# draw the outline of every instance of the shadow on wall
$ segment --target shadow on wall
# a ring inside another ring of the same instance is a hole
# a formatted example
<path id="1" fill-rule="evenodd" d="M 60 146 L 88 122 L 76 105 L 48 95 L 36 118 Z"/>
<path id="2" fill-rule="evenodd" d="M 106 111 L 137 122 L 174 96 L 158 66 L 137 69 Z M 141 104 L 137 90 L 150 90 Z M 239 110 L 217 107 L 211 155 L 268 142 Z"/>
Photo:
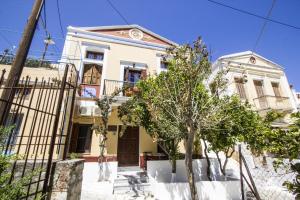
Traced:
<path id="1" fill-rule="evenodd" d="M 165 161 L 147 161 L 147 170 L 148 174 L 152 177 L 158 182 L 170 183 L 172 174 L 171 173 L 171 165 L 170 161 L 169 161 L 163 160 Z M 207 173 L 207 164 L 206 159 L 196 159 L 194 160 L 193 161 L 193 169 L 196 182 L 197 181 L 208 181 Z M 184 160 L 177 160 L 176 165 L 176 182 L 187 182 L 186 170 L 184 162 Z M 221 173 L 219 169 L 219 165 L 217 160 L 216 158 L 212 158 L 211 160 L 210 158 L 211 163 L 211 167 L 210 168 L 213 180 L 215 181 L 219 181 L 224 180 L 224 178 Z M 232 171 L 232 174 L 237 174 L 232 177 L 238 179 L 238 173 L 234 173 L 234 172 L 238 172 L 238 165 L 237 168 L 233 165 L 228 164 L 228 167 L 235 167 L 232 169 L 228 169 L 228 171 Z M 230 162 L 234 162 L 236 161 L 232 161 Z"/>
<path id="2" fill-rule="evenodd" d="M 236 173 L 231 173 L 237 177 L 231 177 L 236 181 L 224 181 L 224 179 L 221 175 L 218 164 L 217 159 L 211 159 L 211 171 L 213 175 L 213 181 L 208 181 L 206 170 L 207 164 L 205 159 L 198 159 L 193 161 L 193 167 L 199 199 L 212 200 L 236 200 L 240 199 L 240 183 L 238 179 L 238 165 L 234 165 L 236 161 L 231 160 L 230 167 L 234 167 L 231 170 Z M 183 160 L 178 160 L 176 164 L 177 167 L 176 172 L 176 181 L 171 183 L 171 165 L 170 161 L 147 161 L 149 180 L 150 178 L 151 188 L 152 192 L 157 199 L 166 200 L 175 200 L 190 199 L 190 193 L 189 186 L 187 181 L 185 165 Z"/>

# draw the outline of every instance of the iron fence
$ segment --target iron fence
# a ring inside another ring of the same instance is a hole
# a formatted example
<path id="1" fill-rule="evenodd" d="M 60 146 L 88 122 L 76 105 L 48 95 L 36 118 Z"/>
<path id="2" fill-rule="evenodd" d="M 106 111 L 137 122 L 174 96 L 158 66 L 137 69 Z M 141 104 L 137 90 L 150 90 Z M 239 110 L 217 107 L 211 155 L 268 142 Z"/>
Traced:
<path id="1" fill-rule="evenodd" d="M 66 64 L 57 64 L 57 69 L 61 69 L 58 73 L 57 77 L 49 77 L 45 78 L 24 76 L 21 80 L 13 79 L 18 83 L 16 87 L 5 87 L 6 77 L 6 71 L 3 69 L 0 80 L 0 95 L 4 92 L 13 98 L 0 98 L 1 115 L 0 121 L 2 126 L 13 126 L 10 132 L 1 151 L 6 155 L 14 155 L 14 158 L 9 169 L 10 177 L 9 182 L 25 177 L 29 177 L 29 181 L 24 186 L 26 190 L 26 194 L 19 197 L 19 199 L 34 199 L 40 196 L 44 198 L 49 197 L 49 192 L 51 189 L 51 180 L 52 170 L 55 162 L 66 158 L 69 143 L 75 97 L 76 93 L 78 74 L 74 66 Z"/>
<path id="2" fill-rule="evenodd" d="M 273 165 L 274 158 L 270 157 L 255 157 L 244 145 L 240 145 L 239 148 L 240 177 L 241 185 L 242 200 L 246 199 L 249 200 L 255 199 L 260 200 L 294 200 L 295 196 L 284 187 L 283 184 L 286 181 L 291 181 L 295 178 L 295 173 L 290 173 L 287 169 L 282 167 L 275 169 Z"/>

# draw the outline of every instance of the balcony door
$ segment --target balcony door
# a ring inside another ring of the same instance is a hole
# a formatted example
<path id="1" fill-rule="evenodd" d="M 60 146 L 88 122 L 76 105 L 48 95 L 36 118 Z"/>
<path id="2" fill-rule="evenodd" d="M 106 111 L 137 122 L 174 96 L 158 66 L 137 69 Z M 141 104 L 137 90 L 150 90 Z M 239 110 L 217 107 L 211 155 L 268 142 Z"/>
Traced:
<path id="1" fill-rule="evenodd" d="M 100 65 L 94 64 L 85 64 L 84 67 L 84 69 L 82 83 L 85 84 L 96 85 L 100 85 L 102 73 L 102 67 Z"/>
<path id="2" fill-rule="evenodd" d="M 264 94 L 263 85 L 263 81 L 259 80 L 254 80 L 254 83 L 258 99 L 260 108 L 266 108 L 267 106 L 267 102 L 266 98 Z"/>
<path id="3" fill-rule="evenodd" d="M 94 64 L 85 64 L 84 66 L 82 80 L 82 87 L 83 91 L 82 92 L 82 96 L 87 97 L 99 97 L 100 90 L 100 86 L 102 74 L 102 68 L 100 65 Z"/>

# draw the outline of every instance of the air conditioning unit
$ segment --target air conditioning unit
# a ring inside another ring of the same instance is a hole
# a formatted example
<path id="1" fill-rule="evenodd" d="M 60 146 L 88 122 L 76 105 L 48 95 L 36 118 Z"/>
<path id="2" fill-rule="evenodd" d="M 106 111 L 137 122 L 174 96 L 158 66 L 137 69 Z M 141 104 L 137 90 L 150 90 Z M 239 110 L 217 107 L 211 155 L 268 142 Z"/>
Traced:
<path id="1" fill-rule="evenodd" d="M 92 115 L 92 111 L 93 109 L 92 108 L 94 107 L 88 106 L 80 106 L 79 109 L 79 114 L 82 116 L 91 116 Z"/>
<path id="2" fill-rule="evenodd" d="M 98 107 L 94 107 L 93 115 L 96 116 L 101 116 L 101 109 Z"/>
<path id="3" fill-rule="evenodd" d="M 93 116 L 101 116 L 101 109 L 98 107 L 94 107 L 93 110 Z M 112 111 L 112 107 L 110 107 L 109 112 L 109 116 L 110 116 Z"/>

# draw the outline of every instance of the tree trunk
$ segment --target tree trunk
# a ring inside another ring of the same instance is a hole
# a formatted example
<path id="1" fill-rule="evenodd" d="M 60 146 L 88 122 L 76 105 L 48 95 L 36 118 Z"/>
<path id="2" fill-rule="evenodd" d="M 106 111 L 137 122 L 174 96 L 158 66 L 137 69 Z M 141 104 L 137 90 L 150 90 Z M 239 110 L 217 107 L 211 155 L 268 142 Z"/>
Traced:
<path id="1" fill-rule="evenodd" d="M 194 134 L 191 130 L 189 134 L 188 133 L 188 138 L 184 140 L 185 145 L 185 149 L 186 153 L 185 154 L 185 165 L 186 167 L 188 180 L 191 193 L 191 199 L 194 200 L 198 200 L 197 191 L 196 191 L 194 175 L 193 170 L 192 160 L 193 146 Z"/>
<path id="2" fill-rule="evenodd" d="M 205 140 L 203 140 L 205 149 L 204 150 L 205 155 L 207 162 L 207 176 L 210 182 L 211 180 L 212 182 L 211 175 L 210 167 L 211 165 L 210 160 L 208 156 L 207 150 L 208 150 L 207 144 L 206 144 Z"/>
<path id="3" fill-rule="evenodd" d="M 172 159 L 171 157 L 172 161 L 172 174 L 171 181 L 172 183 L 176 181 L 176 161 L 177 147 L 175 146 L 175 142 L 173 139 L 171 145 L 172 151 L 171 150 L 172 154 Z"/>
<path id="4" fill-rule="evenodd" d="M 176 158 L 174 155 L 172 158 L 172 162 L 171 160 L 172 164 L 172 172 L 171 183 L 176 182 Z"/>
<path id="5" fill-rule="evenodd" d="M 220 170 L 223 175 L 225 176 L 226 175 L 224 169 L 223 171 L 223 166 L 221 160 L 219 156 L 219 152 L 215 152 L 216 154 L 219 165 Z"/>

